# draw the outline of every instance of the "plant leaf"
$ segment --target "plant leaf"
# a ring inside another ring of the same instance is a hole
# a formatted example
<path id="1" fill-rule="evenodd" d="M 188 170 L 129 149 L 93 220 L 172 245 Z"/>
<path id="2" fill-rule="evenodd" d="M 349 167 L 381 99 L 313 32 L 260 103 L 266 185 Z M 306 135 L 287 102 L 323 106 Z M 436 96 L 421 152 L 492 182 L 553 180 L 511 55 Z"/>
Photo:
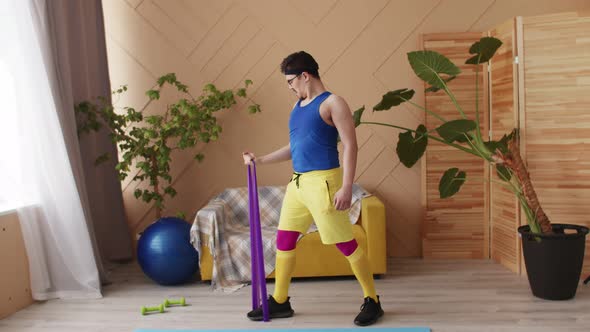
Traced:
<path id="1" fill-rule="evenodd" d="M 376 105 L 373 108 L 374 111 L 378 111 L 389 110 L 391 107 L 400 105 L 402 103 L 412 98 L 414 94 L 414 90 L 410 90 L 403 88 L 405 89 L 401 89 L 387 92 L 386 94 L 382 96 L 382 100 Z"/>
<path id="2" fill-rule="evenodd" d="M 253 114 L 261 112 L 260 105 L 258 104 L 248 105 L 248 112 L 249 114 Z"/>
<path id="3" fill-rule="evenodd" d="M 496 149 L 497 150 L 504 154 L 508 153 L 508 143 L 513 139 L 514 135 L 517 135 L 517 130 L 515 129 L 509 134 L 508 135 L 504 134 L 502 138 L 498 141 L 492 141 L 484 142 L 485 145 L 492 154 L 496 153 Z"/>
<path id="4" fill-rule="evenodd" d="M 434 86 L 430 86 L 430 87 L 424 90 L 425 93 L 432 92 L 437 92 L 442 89 Z M 444 82 L 447 83 L 455 79 L 458 76 L 451 76 L 442 80 L 446 81 Z"/>
<path id="5" fill-rule="evenodd" d="M 508 151 L 508 143 L 512 138 L 512 133 L 509 135 L 503 135 L 503 137 L 498 141 L 491 141 L 483 143 L 485 144 L 485 145 L 489 150 L 492 154 L 496 153 L 496 150 L 498 150 L 505 155 Z"/>
<path id="6" fill-rule="evenodd" d="M 462 135 L 458 137 L 457 136 L 456 142 L 463 143 L 467 143 L 468 141 L 468 137 L 464 136 L 466 135 Z M 467 134 L 468 136 L 470 135 L 468 134 Z"/>
<path id="7" fill-rule="evenodd" d="M 173 187 L 169 186 L 165 188 L 164 192 L 172 197 L 175 197 L 177 193 L 177 192 Z"/>
<path id="8" fill-rule="evenodd" d="M 494 154 L 496 150 L 500 147 L 500 143 L 496 141 L 486 141 L 488 142 L 484 142 L 484 144 L 488 150 L 489 150 L 491 154 Z"/>
<path id="9" fill-rule="evenodd" d="M 439 74 L 445 74 L 449 76 L 456 76 L 462 71 L 452 62 L 448 58 L 437 52 L 427 50 L 425 51 L 416 51 L 408 53 L 408 59 L 412 68 L 417 76 L 430 85 L 439 88 L 444 88 L 444 79 Z"/>
<path id="10" fill-rule="evenodd" d="M 457 168 L 449 168 L 443 175 L 439 183 L 439 190 L 440 198 L 447 198 L 452 196 L 458 192 L 465 181 L 466 177 L 466 173 L 463 171 L 461 171 Z"/>
<path id="11" fill-rule="evenodd" d="M 435 129 L 438 133 L 446 142 L 451 143 L 457 141 L 466 142 L 466 139 L 464 135 L 476 128 L 476 124 L 475 121 L 466 119 L 459 119 L 446 122 L 442 125 Z"/>
<path id="12" fill-rule="evenodd" d="M 399 134 L 399 139 L 396 150 L 398 156 L 401 162 L 408 168 L 410 168 L 421 158 L 425 151 L 428 143 L 427 130 L 425 126 L 421 124 L 417 128 L 415 137 L 410 130 Z"/>
<path id="13" fill-rule="evenodd" d="M 146 93 L 150 100 L 156 100 L 160 98 L 160 94 L 158 90 L 148 90 Z"/>
<path id="14" fill-rule="evenodd" d="M 353 117 L 355 128 L 359 126 L 361 122 L 361 118 L 365 108 L 364 104 L 362 107 L 358 109 L 353 113 Z"/>
<path id="15" fill-rule="evenodd" d="M 510 181 L 511 177 L 511 173 L 509 171 L 505 166 L 501 165 L 496 165 L 496 170 L 498 177 L 504 181 Z"/>
<path id="16" fill-rule="evenodd" d="M 157 82 L 160 87 L 162 87 L 164 83 L 168 82 L 166 83 L 172 84 L 177 81 L 175 73 L 169 73 L 165 75 L 164 75 L 159 78 L 158 78 Z"/>
<path id="17" fill-rule="evenodd" d="M 95 160 L 95 161 L 94 165 L 96 166 L 101 164 L 109 160 L 109 153 L 105 153 L 101 155 Z"/>
<path id="18" fill-rule="evenodd" d="M 481 41 L 476 42 L 470 47 L 469 52 L 471 54 L 475 54 L 474 56 L 465 61 L 466 64 L 471 64 L 478 65 L 482 63 L 488 62 L 494 55 L 497 50 L 503 43 L 498 39 L 493 37 L 484 37 L 479 40 Z"/>
<path id="19" fill-rule="evenodd" d="M 513 129 L 513 130 L 510 134 L 506 135 L 503 135 L 502 139 L 499 141 L 500 145 L 500 148 L 503 153 L 507 153 L 508 151 L 508 145 L 511 140 L 516 136 L 518 136 L 518 129 Z"/>

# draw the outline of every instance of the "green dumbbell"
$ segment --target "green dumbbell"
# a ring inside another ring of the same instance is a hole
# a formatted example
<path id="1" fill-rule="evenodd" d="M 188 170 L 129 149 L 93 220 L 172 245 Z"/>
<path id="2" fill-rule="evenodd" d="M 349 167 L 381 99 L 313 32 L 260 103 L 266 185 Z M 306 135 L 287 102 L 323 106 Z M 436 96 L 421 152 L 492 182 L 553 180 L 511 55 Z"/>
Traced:
<path id="1" fill-rule="evenodd" d="M 150 307 L 142 306 L 141 309 L 141 313 L 142 315 L 146 315 L 146 313 L 155 312 L 163 313 L 165 308 L 164 304 L 160 304 L 159 306 L 154 307 Z"/>
<path id="2" fill-rule="evenodd" d="M 186 306 L 186 302 L 184 297 L 182 297 L 178 300 L 173 300 L 165 299 L 164 303 L 163 304 L 165 308 L 169 307 L 173 305 L 184 306 Z"/>

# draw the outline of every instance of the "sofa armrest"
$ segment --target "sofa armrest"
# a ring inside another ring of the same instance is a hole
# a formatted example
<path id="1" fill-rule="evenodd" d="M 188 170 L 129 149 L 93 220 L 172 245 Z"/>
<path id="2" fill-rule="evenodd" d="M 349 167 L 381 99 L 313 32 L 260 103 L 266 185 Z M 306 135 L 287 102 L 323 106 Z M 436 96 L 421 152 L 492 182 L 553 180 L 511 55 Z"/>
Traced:
<path id="1" fill-rule="evenodd" d="M 190 230 L 190 239 L 191 243 L 199 253 L 199 263 L 201 278 L 201 280 L 211 280 L 212 277 L 213 263 L 214 258 L 212 254 L 214 246 L 215 232 L 216 232 L 215 228 L 218 227 L 217 222 L 226 219 L 226 203 L 220 200 L 215 200 L 209 202 L 206 206 L 202 208 L 197 212 Z"/>
<path id="2" fill-rule="evenodd" d="M 361 212 L 361 225 L 366 233 L 367 241 L 367 253 L 373 274 L 385 274 L 387 269 L 386 228 L 385 205 L 375 196 L 370 196 L 362 199 Z"/>

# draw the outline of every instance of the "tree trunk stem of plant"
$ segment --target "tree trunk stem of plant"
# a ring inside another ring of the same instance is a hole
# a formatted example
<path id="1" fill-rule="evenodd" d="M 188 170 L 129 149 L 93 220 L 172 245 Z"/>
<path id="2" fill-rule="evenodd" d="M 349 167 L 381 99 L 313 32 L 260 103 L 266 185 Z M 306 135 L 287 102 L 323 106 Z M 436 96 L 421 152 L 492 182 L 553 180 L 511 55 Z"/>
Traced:
<path id="1" fill-rule="evenodd" d="M 506 164 L 514 173 L 517 177 L 522 187 L 524 197 L 535 217 L 543 233 L 552 233 L 552 229 L 549 218 L 547 216 L 544 212 L 540 204 L 536 193 L 534 189 L 527 169 L 521 157 L 518 143 L 517 134 L 508 143 L 509 156 Z"/>
<path id="2" fill-rule="evenodd" d="M 153 154 L 150 158 L 150 160 L 152 165 L 151 166 L 154 172 L 153 173 L 155 174 L 154 179 L 154 191 L 157 196 L 159 196 L 159 185 L 157 168 L 158 166 L 156 157 Z M 156 218 L 159 219 L 161 218 L 161 209 L 158 205 L 157 202 L 155 207 L 156 211 Z"/>

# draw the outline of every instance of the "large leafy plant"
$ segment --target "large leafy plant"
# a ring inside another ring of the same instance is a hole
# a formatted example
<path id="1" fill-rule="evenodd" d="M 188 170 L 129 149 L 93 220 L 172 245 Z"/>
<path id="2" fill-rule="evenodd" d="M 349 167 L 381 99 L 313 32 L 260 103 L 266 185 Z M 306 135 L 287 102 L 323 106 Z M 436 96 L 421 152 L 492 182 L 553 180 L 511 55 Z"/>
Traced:
<path id="1" fill-rule="evenodd" d="M 121 182 L 133 172 L 133 181 L 142 181 L 149 180 L 149 187 L 145 189 L 136 189 L 134 193 L 135 197 L 147 203 L 155 202 L 156 214 L 160 219 L 166 196 L 175 197 L 176 191 L 172 185 L 173 180 L 170 171 L 171 155 L 174 150 L 185 150 L 193 147 L 199 142 L 206 143 L 217 140 L 222 131 L 214 112 L 230 108 L 236 104 L 236 97 L 246 98 L 247 87 L 253 83 L 249 80 L 245 80 L 245 86 L 234 91 L 230 90 L 220 91 L 212 84 L 206 84 L 200 97 L 193 97 L 186 86 L 177 79 L 173 72 L 158 78 L 155 87 L 146 92 L 148 99 L 145 109 L 153 102 L 159 99 L 163 89 L 167 85 L 180 93 L 181 97 L 174 102 L 166 105 L 166 109 L 161 114 L 146 116 L 131 107 L 115 107 L 106 97 L 99 97 L 97 102 L 84 101 L 74 106 L 78 121 L 78 135 L 100 130 L 104 125 L 109 131 L 110 137 L 119 149 L 120 158 L 116 166 Z M 261 112 L 258 104 L 250 104 L 248 108 L 249 113 Z M 126 85 L 112 92 L 113 96 L 118 96 L 128 90 Z M 106 152 L 97 158 L 96 165 L 110 159 Z M 201 153 L 195 153 L 194 158 L 201 162 L 205 156 Z"/>
<path id="2" fill-rule="evenodd" d="M 401 129 L 396 152 L 403 165 L 410 168 L 422 157 L 430 140 L 434 140 L 481 158 L 494 165 L 502 186 L 515 194 L 526 215 L 532 233 L 552 233 L 551 223 L 540 205 L 525 165 L 520 155 L 518 131 L 514 130 L 497 141 L 484 139 L 480 129 L 478 99 L 478 77 L 480 65 L 488 62 L 503 43 L 494 37 L 484 37 L 470 47 L 469 52 L 472 56 L 465 63 L 475 66 L 476 79 L 475 86 L 476 95 L 475 120 L 469 119 L 457 101 L 448 84 L 460 74 L 460 69 L 446 57 L 439 53 L 430 50 L 410 52 L 408 56 L 409 63 L 417 76 L 429 85 L 425 92 L 435 92 L 443 90 L 455 105 L 459 118 L 448 119 L 411 101 L 415 91 L 410 89 L 403 89 L 387 92 L 379 103 L 373 107 L 373 111 L 385 111 L 404 103 L 408 103 L 430 114 L 442 123 L 437 127 L 429 130 L 421 123 L 415 130 L 391 124 L 378 122 L 362 122 L 362 115 L 365 110 L 364 106 L 354 112 L 355 127 L 364 124 L 381 125 Z M 454 167 L 448 169 L 441 177 L 439 184 L 440 198 L 451 197 L 459 191 L 467 177 L 466 172 Z"/>

